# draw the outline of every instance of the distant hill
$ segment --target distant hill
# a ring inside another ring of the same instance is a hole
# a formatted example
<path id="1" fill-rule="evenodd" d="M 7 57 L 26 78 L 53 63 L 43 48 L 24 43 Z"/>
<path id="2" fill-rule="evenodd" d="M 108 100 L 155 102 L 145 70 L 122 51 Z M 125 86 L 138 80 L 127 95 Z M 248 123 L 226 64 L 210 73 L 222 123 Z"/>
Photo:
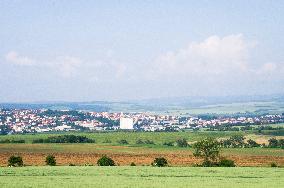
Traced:
<path id="1" fill-rule="evenodd" d="M 174 112 L 194 114 L 199 113 L 221 113 L 254 112 L 261 113 L 284 112 L 284 95 L 266 95 L 264 96 L 238 96 L 216 97 L 178 97 L 162 98 L 139 100 L 125 101 L 119 102 L 103 101 L 81 102 L 48 102 L 26 103 L 0 103 L 0 108 L 25 109 L 42 109 L 71 110 L 81 110 L 103 112 L 101 111 L 118 112 L 145 112 L 168 113 Z"/>

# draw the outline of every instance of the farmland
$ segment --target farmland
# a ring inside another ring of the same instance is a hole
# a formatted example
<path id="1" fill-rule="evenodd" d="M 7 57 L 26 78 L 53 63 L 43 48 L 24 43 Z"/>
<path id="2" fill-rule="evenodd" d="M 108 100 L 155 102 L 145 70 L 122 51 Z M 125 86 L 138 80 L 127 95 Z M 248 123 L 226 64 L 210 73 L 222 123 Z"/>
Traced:
<path id="1" fill-rule="evenodd" d="M 83 165 L 90 164 L 95 165 L 98 158 L 103 155 L 107 155 L 111 157 L 116 161 L 118 165 L 127 166 L 132 162 L 140 166 L 145 165 L 150 165 L 154 158 L 162 156 L 168 159 L 170 166 L 192 166 L 201 161 L 192 155 L 192 148 L 183 148 L 175 146 L 166 146 L 162 144 L 165 142 L 175 141 L 179 138 L 185 138 L 191 144 L 204 138 L 210 136 L 218 139 L 227 138 L 233 135 L 243 135 L 247 138 L 252 138 L 260 143 L 266 143 L 271 136 L 269 135 L 258 135 L 250 133 L 240 132 L 205 132 L 124 132 L 78 133 L 73 134 L 87 137 L 95 140 L 95 143 L 32 143 L 33 139 L 45 138 L 61 134 L 12 135 L 0 136 L 0 140 L 9 139 L 24 139 L 26 143 L 13 144 L 7 143 L 0 144 L 0 166 L 7 166 L 7 159 L 12 155 L 21 155 L 26 165 L 32 166 L 36 165 L 40 166 L 45 165 L 44 159 L 49 154 L 55 155 L 58 165 L 65 166 L 70 164 Z M 223 156 L 234 160 L 238 166 L 270 166 L 271 162 L 276 162 L 279 166 L 284 166 L 284 150 L 280 148 L 223 148 L 221 154 Z M 155 144 L 136 144 L 137 139 L 150 140 Z M 119 139 L 125 139 L 129 144 L 118 144 Z M 274 138 L 283 138 L 281 135 Z"/>
<path id="2" fill-rule="evenodd" d="M 97 160 L 103 155 L 107 155 L 111 157 L 116 161 L 118 165 L 128 165 L 132 162 L 138 165 L 150 165 L 154 158 L 162 156 L 168 159 L 171 166 L 192 166 L 201 161 L 194 157 L 190 148 L 184 148 L 160 146 L 117 146 L 93 144 L 0 144 L 0 166 L 7 166 L 7 161 L 10 155 L 22 155 L 25 165 L 45 165 L 45 157 L 49 154 L 54 154 L 56 157 L 58 165 L 67 165 L 71 164 L 82 165 L 90 164 L 95 165 Z M 271 162 L 276 162 L 279 166 L 284 166 L 284 153 L 283 149 L 273 148 L 231 148 L 222 150 L 222 155 L 234 160 L 238 166 L 270 166 Z"/>
<path id="3" fill-rule="evenodd" d="M 9 139 L 21 140 L 22 139 L 26 141 L 26 143 L 32 143 L 33 140 L 38 139 L 42 139 L 47 138 L 51 136 L 58 135 L 67 135 L 69 134 L 81 136 L 85 136 L 96 141 L 96 143 L 104 143 L 109 140 L 113 144 L 117 144 L 117 141 L 123 139 L 127 140 L 131 144 L 135 144 L 137 139 L 146 139 L 151 140 L 155 142 L 155 144 L 161 144 L 166 141 L 175 141 L 179 138 L 185 138 L 189 141 L 195 141 L 200 140 L 208 136 L 216 138 L 227 137 L 234 135 L 241 135 L 245 133 L 239 132 L 202 132 L 154 132 L 156 133 L 150 132 L 123 132 L 104 132 L 86 133 L 82 132 L 78 133 L 72 133 L 50 134 L 28 134 L 10 135 L 0 136 L 0 140 Z"/>
<path id="4" fill-rule="evenodd" d="M 262 168 L 250 167 L 223 168 L 219 167 L 211 168 L 183 167 L 167 167 L 163 168 L 147 167 L 79 167 L 43 167 L 1 168 L 0 173 L 0 187 L 4 188 L 7 187 L 51 187 L 55 188 L 74 187 L 106 187 L 110 188 L 114 187 L 118 188 L 125 187 L 153 187 L 157 188 L 161 187 L 165 188 L 178 187 L 197 187 L 201 188 L 210 187 L 215 188 L 219 187 L 242 188 L 248 187 L 253 188 L 265 188 L 267 187 L 276 188 L 284 186 L 283 175 L 284 177 L 284 168 Z"/>

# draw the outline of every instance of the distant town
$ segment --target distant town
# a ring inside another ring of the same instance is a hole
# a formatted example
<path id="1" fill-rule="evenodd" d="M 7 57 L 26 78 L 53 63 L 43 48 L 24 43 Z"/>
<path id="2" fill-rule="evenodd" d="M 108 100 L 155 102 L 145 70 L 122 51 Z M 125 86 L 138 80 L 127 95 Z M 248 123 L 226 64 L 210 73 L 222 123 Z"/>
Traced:
<path id="1" fill-rule="evenodd" d="M 253 125 L 266 125 L 271 124 L 284 123 L 284 113 L 280 114 L 273 114 L 249 116 L 244 115 L 220 116 L 213 115 L 185 116 L 160 115 L 144 113 L 121 113 L 99 112 L 92 112 L 69 110 L 57 110 L 41 109 L 37 110 L 21 109 L 0 109 L 0 130 L 1 134 L 33 133 L 37 133 L 65 131 L 97 131 L 120 130 L 153 131 L 165 131 L 196 130 L 202 129 L 213 130 L 248 130 Z"/>

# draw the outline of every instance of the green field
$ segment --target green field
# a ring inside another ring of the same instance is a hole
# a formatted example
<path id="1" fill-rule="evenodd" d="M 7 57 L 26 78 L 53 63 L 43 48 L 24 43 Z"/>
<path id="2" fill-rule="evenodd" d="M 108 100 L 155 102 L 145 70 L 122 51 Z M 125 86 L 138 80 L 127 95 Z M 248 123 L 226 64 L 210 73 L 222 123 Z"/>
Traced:
<path id="1" fill-rule="evenodd" d="M 163 108 L 163 110 L 148 109 L 144 109 L 136 108 L 138 109 L 127 108 L 127 107 L 121 110 L 122 111 L 136 112 L 139 111 L 151 111 L 152 113 L 159 114 L 183 115 L 188 114 L 194 115 L 205 114 L 226 114 L 245 113 L 249 112 L 250 113 L 270 113 L 272 114 L 283 113 L 284 109 L 284 104 L 281 102 L 270 101 L 268 102 L 244 102 L 228 103 L 222 104 L 204 105 L 196 107 L 188 106 L 184 105 L 180 106 L 167 106 Z M 112 111 L 120 111 L 119 109 L 115 109 Z"/>
<path id="2" fill-rule="evenodd" d="M 105 144 L 106 145 L 98 144 L 73 144 L 68 143 L 64 144 L 0 144 L 0 153 L 34 153 L 32 154 L 39 153 L 43 153 L 47 154 L 52 153 L 70 153 L 93 154 L 102 154 L 106 153 L 119 154 L 131 154 L 135 155 L 144 154 L 151 154 L 158 153 L 162 155 L 168 154 L 179 153 L 185 153 L 192 154 L 192 148 L 171 147 L 165 146 L 146 145 L 138 146 L 125 146 L 121 147 L 109 145 Z M 275 156 L 284 157 L 284 153 L 283 149 L 279 148 L 222 148 L 221 153 L 226 156 L 228 155 L 249 156 Z"/>
<path id="3" fill-rule="evenodd" d="M 184 138 L 191 142 L 203 139 L 208 136 L 216 138 L 227 137 L 238 134 L 238 135 L 245 133 L 241 132 L 211 132 L 208 131 L 204 132 L 106 132 L 84 133 L 77 133 L 79 132 L 71 133 L 62 133 L 65 134 L 69 134 L 85 136 L 92 139 L 95 139 L 96 143 L 103 143 L 107 140 L 111 141 L 112 144 L 117 144 L 117 141 L 123 139 L 127 140 L 130 144 L 135 144 L 138 139 L 146 140 L 147 139 L 152 141 L 156 144 L 163 144 L 164 142 L 175 141 L 180 138 Z M 50 136 L 61 135 L 63 134 L 22 134 L 18 135 L 8 135 L 0 136 L 0 140 L 9 139 L 21 140 L 22 139 L 26 141 L 26 143 L 32 143 L 33 140 L 41 138 L 46 138 Z"/>
<path id="4" fill-rule="evenodd" d="M 19 187 L 23 188 L 26 187 L 43 187 L 62 188 L 66 187 L 71 188 L 86 187 L 113 188 L 131 188 L 135 187 L 160 188 L 185 188 L 183 187 L 214 188 L 277 188 L 284 187 L 284 168 L 254 168 L 250 167 L 234 168 L 218 168 L 176 167 L 168 167 L 164 168 L 152 167 L 30 167 L 10 168 L 6 167 L 4 168 L 0 168 L 0 188 L 10 187 L 8 188 Z"/>

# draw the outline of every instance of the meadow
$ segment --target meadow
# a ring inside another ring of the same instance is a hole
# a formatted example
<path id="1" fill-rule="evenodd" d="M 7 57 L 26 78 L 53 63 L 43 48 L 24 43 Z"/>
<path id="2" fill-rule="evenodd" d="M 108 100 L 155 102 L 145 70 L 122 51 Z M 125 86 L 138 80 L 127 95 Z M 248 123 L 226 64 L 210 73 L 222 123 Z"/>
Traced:
<path id="1" fill-rule="evenodd" d="M 84 187 L 117 188 L 143 187 L 152 188 L 170 188 L 174 187 L 178 188 L 191 187 L 205 188 L 209 187 L 214 188 L 267 188 L 267 187 L 274 188 L 284 187 L 284 183 L 283 179 L 284 175 L 284 168 L 268 168 L 246 167 L 225 168 L 217 167 L 202 168 L 198 167 L 136 167 L 94 167 L 90 166 L 86 167 L 68 167 L 28 167 L 14 168 L 4 167 L 0 168 L 0 187 L 4 188 L 6 187 L 13 188 L 20 187 L 22 188 L 27 187 L 31 188 L 35 187 L 70 188 Z"/>

